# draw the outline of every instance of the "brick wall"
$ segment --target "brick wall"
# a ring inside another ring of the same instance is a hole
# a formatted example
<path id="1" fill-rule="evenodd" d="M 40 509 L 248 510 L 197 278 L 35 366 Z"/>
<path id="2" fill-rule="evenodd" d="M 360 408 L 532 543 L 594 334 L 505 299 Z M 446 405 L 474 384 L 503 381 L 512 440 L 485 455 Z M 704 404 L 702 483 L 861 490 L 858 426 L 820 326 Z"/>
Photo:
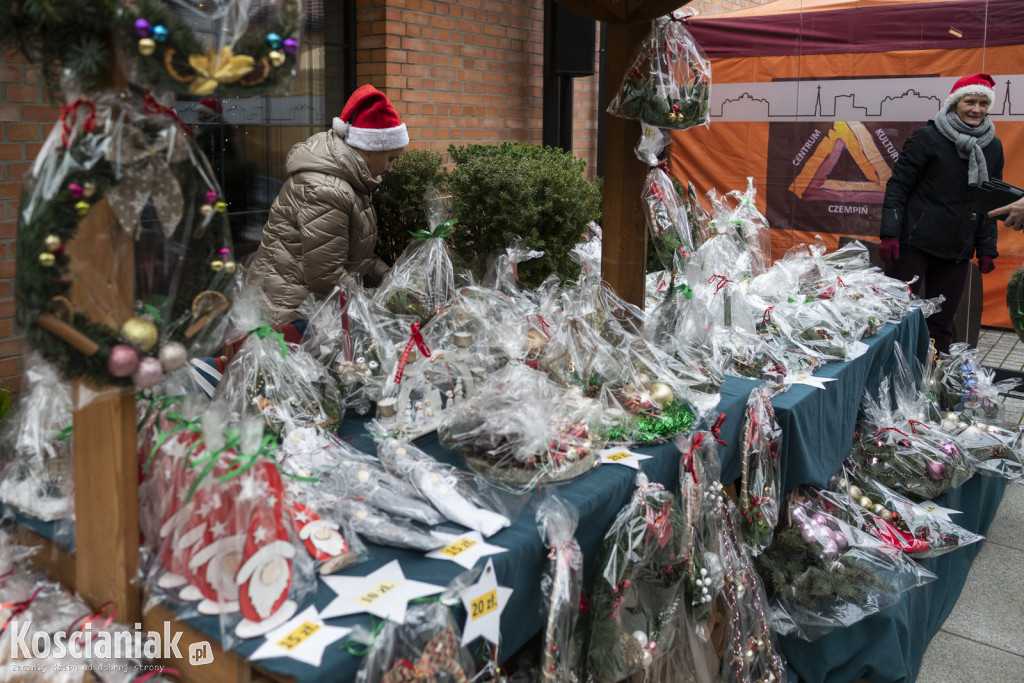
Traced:
<path id="1" fill-rule="evenodd" d="M 37 155 L 48 132 L 59 116 L 59 106 L 55 105 L 48 88 L 43 82 L 40 68 L 36 65 L 27 64 L 18 52 L 10 50 L 0 56 L 0 383 L 4 383 L 15 391 L 19 390 L 23 367 L 20 356 L 21 346 L 14 320 L 16 306 L 14 295 L 15 251 L 17 214 L 22 178 Z"/>

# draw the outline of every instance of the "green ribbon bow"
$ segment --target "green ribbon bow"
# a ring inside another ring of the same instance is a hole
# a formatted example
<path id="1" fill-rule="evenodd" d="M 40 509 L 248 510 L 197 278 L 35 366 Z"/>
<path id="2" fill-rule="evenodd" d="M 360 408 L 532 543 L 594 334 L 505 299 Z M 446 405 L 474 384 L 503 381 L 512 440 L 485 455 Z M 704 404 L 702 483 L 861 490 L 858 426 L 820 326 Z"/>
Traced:
<path id="1" fill-rule="evenodd" d="M 263 325 L 252 331 L 252 333 L 262 340 L 271 337 L 276 339 L 280 345 L 282 358 L 286 358 L 288 353 L 286 342 L 285 342 L 283 333 L 275 331 L 270 325 Z"/>
<path id="2" fill-rule="evenodd" d="M 437 225 L 433 231 L 428 230 L 418 231 L 409 231 L 414 238 L 422 240 L 430 239 L 435 237 L 445 239 L 452 235 L 454 225 L 458 223 L 458 218 L 451 218 Z"/>

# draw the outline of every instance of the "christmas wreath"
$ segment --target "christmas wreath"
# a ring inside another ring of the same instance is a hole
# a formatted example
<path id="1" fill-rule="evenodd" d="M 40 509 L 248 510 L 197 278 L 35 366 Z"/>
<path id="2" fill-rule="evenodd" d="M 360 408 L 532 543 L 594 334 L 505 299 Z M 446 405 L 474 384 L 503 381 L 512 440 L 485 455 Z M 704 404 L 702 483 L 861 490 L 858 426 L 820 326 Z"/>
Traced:
<path id="1" fill-rule="evenodd" d="M 173 0 L 136 0 L 124 2 L 117 13 L 115 24 L 123 52 L 127 58 L 129 80 L 139 85 L 195 96 L 217 96 L 258 95 L 286 88 L 296 71 L 302 14 L 299 0 L 281 0 L 250 5 L 239 0 L 215 0 L 198 6 Z"/>
<path id="2" fill-rule="evenodd" d="M 82 99 L 64 108 L 59 125 L 52 131 L 23 187 L 18 227 L 17 297 L 19 321 L 31 346 L 56 365 L 67 379 L 85 379 L 96 385 L 153 386 L 165 372 L 184 366 L 190 354 L 203 354 L 220 341 L 235 272 L 225 208 L 206 161 L 193 145 L 171 111 L 149 96 L 142 105 L 122 93 L 103 94 L 98 104 Z"/>

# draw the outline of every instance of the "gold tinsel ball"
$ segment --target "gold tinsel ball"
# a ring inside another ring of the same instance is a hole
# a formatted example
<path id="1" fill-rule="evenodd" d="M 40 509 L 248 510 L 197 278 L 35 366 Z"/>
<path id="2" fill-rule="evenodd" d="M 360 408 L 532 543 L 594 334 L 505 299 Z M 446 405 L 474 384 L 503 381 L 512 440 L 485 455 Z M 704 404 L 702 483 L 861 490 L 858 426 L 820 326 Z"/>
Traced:
<path id="1" fill-rule="evenodd" d="M 646 386 L 650 394 L 653 401 L 663 408 L 674 399 L 673 392 L 669 386 L 660 382 L 654 382 Z"/>
<path id="2" fill-rule="evenodd" d="M 863 495 L 862 491 L 859 487 L 855 486 L 850 486 L 848 490 L 849 496 L 855 500 L 857 500 Z"/>
<path id="3" fill-rule="evenodd" d="M 157 343 L 159 336 L 159 332 L 155 324 L 150 319 L 139 317 L 132 317 L 123 324 L 121 329 L 121 333 L 124 340 L 141 350 L 143 352 L 147 352 L 153 348 Z"/>
<path id="4" fill-rule="evenodd" d="M 858 503 L 867 510 L 871 510 L 873 506 L 873 503 L 869 497 L 865 496 L 861 496 L 858 500 Z"/>
<path id="5" fill-rule="evenodd" d="M 220 260 L 215 260 L 210 263 L 210 268 L 213 272 L 217 272 L 221 271 L 224 267 L 224 262 Z"/>
<path id="6" fill-rule="evenodd" d="M 55 235 L 51 234 L 44 239 L 44 244 L 47 251 L 51 252 L 56 252 L 61 246 L 61 241 L 59 237 Z"/>
<path id="7" fill-rule="evenodd" d="M 52 267 L 55 263 L 55 258 L 54 254 L 48 252 L 44 252 L 39 254 L 38 259 L 40 264 L 44 267 Z"/>
<path id="8" fill-rule="evenodd" d="M 283 51 L 277 50 L 272 50 L 268 56 L 271 62 L 274 67 L 279 67 L 285 63 L 286 57 Z"/>
<path id="9" fill-rule="evenodd" d="M 94 196 L 96 189 L 95 183 L 87 181 L 83 183 L 82 187 L 83 191 L 82 193 L 84 197 L 88 198 Z"/>
<path id="10" fill-rule="evenodd" d="M 89 212 L 90 208 L 90 204 L 86 201 L 82 200 L 83 201 L 79 201 L 75 204 L 75 208 L 77 212 L 79 217 L 83 217 Z"/>
<path id="11" fill-rule="evenodd" d="M 214 210 L 213 206 L 209 204 L 205 204 L 200 207 L 200 212 L 202 216 L 208 216 L 212 214 Z"/>
<path id="12" fill-rule="evenodd" d="M 154 40 L 150 38 L 141 38 L 138 43 L 138 51 L 145 56 L 150 56 L 156 51 L 156 44 Z"/>
<path id="13" fill-rule="evenodd" d="M 228 274 L 233 274 L 236 270 L 236 263 L 232 261 L 228 261 L 224 263 L 224 272 Z"/>

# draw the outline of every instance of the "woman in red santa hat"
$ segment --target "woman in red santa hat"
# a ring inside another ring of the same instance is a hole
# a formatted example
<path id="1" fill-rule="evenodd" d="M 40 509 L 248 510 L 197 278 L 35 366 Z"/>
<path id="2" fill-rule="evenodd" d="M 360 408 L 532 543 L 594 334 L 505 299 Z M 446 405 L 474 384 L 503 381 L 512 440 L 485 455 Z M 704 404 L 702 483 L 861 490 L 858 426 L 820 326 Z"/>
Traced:
<path id="1" fill-rule="evenodd" d="M 374 254 L 377 237 L 376 221 L 369 197 L 409 143 L 407 130 L 388 98 L 372 86 L 364 84 L 353 93 L 330 130 L 316 134 L 291 148 L 286 160 L 287 179 L 272 206 L 251 270 L 250 279 L 261 279 L 265 301 L 269 307 L 273 325 L 285 324 L 301 317 L 295 312 L 310 293 L 325 295 L 349 272 L 359 273 L 367 285 L 376 286 L 388 270 L 387 264 Z"/>
<path id="2" fill-rule="evenodd" d="M 971 259 L 977 254 L 980 271 L 985 275 L 995 268 L 997 233 L 997 221 L 974 211 L 974 196 L 979 185 L 990 178 L 1001 178 L 1004 162 L 1002 145 L 987 112 L 994 101 L 994 81 L 990 75 L 982 73 L 957 79 L 936 118 L 914 132 L 905 143 L 886 188 L 880 232 L 881 242 L 879 250 L 887 275 L 906 281 L 920 277 L 911 287 L 914 293 L 925 298 L 946 296 L 941 309 L 926 320 L 937 351 L 947 352 L 952 341 L 953 321 L 969 277 Z"/>

